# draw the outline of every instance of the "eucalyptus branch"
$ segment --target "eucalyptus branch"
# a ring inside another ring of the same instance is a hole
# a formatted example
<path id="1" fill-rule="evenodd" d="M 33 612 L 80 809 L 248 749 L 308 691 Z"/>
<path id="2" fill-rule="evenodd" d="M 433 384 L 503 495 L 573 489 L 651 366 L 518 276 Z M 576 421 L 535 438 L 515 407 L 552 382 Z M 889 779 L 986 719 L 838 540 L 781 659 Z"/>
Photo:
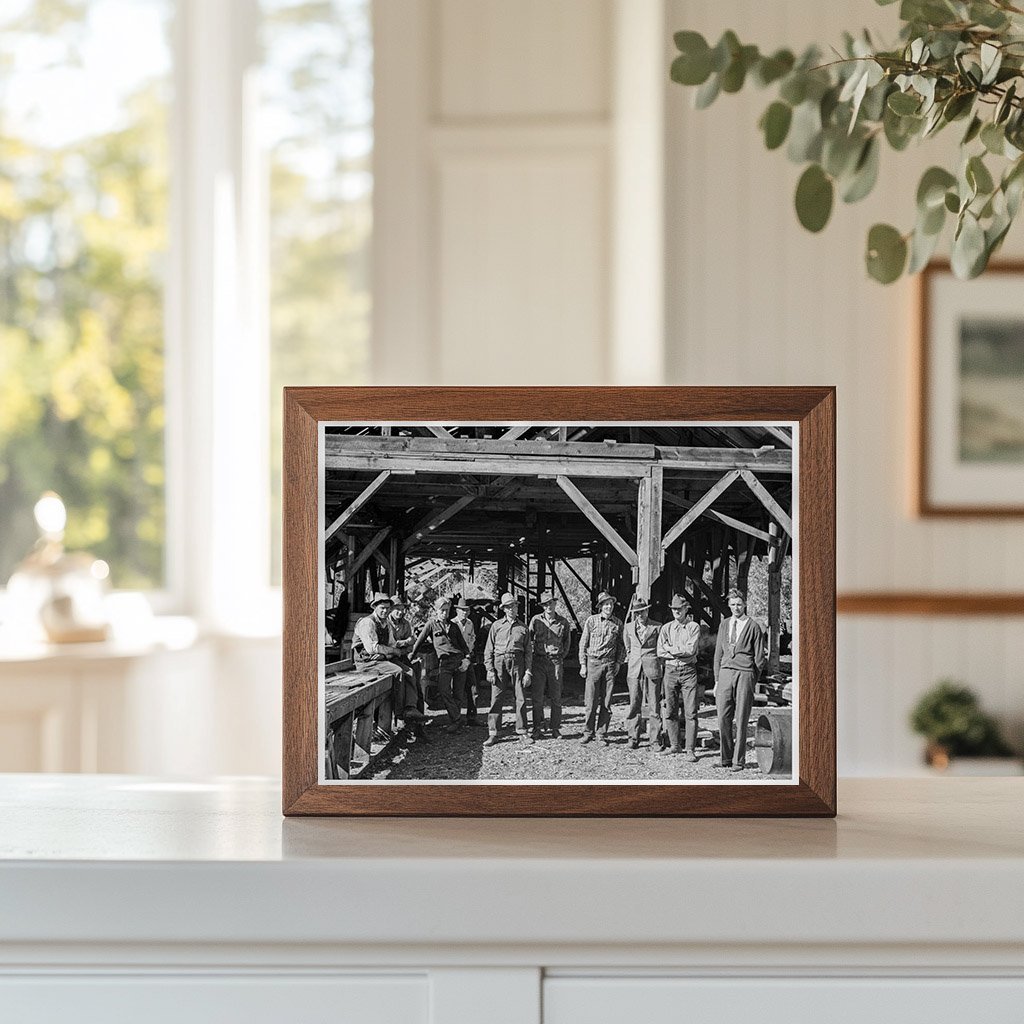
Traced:
<path id="1" fill-rule="evenodd" d="M 879 177 L 879 150 L 885 143 L 898 152 L 960 120 L 964 126 L 959 164 L 956 168 L 930 167 L 921 178 L 916 194 L 914 226 L 908 232 L 878 223 L 867 233 L 866 266 L 869 274 L 884 284 L 923 268 L 932 257 L 949 219 L 953 221 L 952 267 L 961 278 L 981 274 L 1021 208 L 1024 189 L 1024 26 L 1011 20 L 1024 11 L 1009 0 L 990 0 L 989 5 L 963 0 L 902 0 L 899 10 L 902 24 L 896 48 L 877 49 L 866 32 L 860 40 L 846 34 L 843 49 L 831 48 L 837 59 L 822 62 L 820 50 L 813 47 L 799 57 L 787 49 L 765 54 L 727 30 L 713 47 L 699 33 L 683 31 L 674 36 L 679 54 L 672 63 L 671 78 L 682 85 L 696 87 L 696 106 L 706 109 L 723 93 L 739 92 L 750 81 L 777 93 L 758 122 L 768 150 L 784 147 L 789 160 L 804 166 L 794 195 L 799 222 L 813 233 L 822 230 L 830 219 L 837 194 L 846 203 L 858 202 L 871 193 Z"/>

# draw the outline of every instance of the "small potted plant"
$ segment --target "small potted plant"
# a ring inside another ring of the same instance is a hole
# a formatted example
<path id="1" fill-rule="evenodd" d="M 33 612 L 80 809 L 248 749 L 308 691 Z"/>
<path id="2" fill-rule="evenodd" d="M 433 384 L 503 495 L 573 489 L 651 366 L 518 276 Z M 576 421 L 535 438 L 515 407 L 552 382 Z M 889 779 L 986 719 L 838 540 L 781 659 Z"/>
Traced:
<path id="1" fill-rule="evenodd" d="M 933 769 L 961 774 L 1020 774 L 1020 762 L 1004 739 L 995 720 L 981 709 L 977 696 L 971 689 L 951 680 L 943 680 L 923 695 L 911 714 L 910 723 L 914 731 L 926 738 L 925 760 Z M 966 766 L 962 759 L 970 759 Z"/>

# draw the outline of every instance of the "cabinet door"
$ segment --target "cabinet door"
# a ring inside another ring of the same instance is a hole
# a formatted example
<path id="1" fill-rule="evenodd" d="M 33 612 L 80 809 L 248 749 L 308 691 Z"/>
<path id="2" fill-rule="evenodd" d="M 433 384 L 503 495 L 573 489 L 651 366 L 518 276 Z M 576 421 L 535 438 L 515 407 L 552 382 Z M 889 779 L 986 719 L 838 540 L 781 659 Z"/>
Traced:
<path id="1" fill-rule="evenodd" d="M 623 977 L 617 978 L 548 976 L 544 984 L 544 1024 L 617 1024 L 638 1019 L 667 1021 L 741 1021 L 762 1024 L 796 1024 L 801 1021 L 828 1024 L 955 1024 L 963 1021 L 984 1020 L 986 1024 L 1019 1024 L 1024 1018 L 1024 978 L 901 979 L 799 978 L 781 979 L 747 978 Z"/>
<path id="2" fill-rule="evenodd" d="M 118 1024 L 134 1020 L 144 1024 L 276 1024 L 323 1021 L 333 1024 L 425 1024 L 428 1020 L 428 983 L 425 975 L 339 975 L 219 976 L 182 974 L 171 976 L 42 976 L 0 979 L 0 1020 L 20 1024 L 49 1024 L 63 1020 L 83 1024 Z"/>

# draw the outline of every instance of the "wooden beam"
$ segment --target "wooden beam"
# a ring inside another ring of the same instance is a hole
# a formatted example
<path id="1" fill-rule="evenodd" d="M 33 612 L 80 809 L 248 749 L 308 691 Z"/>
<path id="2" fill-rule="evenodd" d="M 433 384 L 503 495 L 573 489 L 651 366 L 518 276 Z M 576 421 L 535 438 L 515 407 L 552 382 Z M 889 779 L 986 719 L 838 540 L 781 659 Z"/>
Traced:
<path id="1" fill-rule="evenodd" d="M 780 653 L 779 649 L 781 609 L 781 570 L 780 545 L 775 543 L 769 547 L 767 580 L 768 584 L 767 606 L 768 624 L 768 649 L 767 670 L 770 675 L 778 672 L 780 665 Z M 777 538 L 778 526 L 775 522 L 769 524 L 769 530 L 773 538 Z"/>
<path id="2" fill-rule="evenodd" d="M 792 436 L 781 429 L 767 424 L 764 429 L 788 448 L 792 449 Z"/>
<path id="3" fill-rule="evenodd" d="M 662 516 L 663 471 L 661 466 L 653 466 L 649 475 L 641 479 L 638 494 L 637 519 L 637 554 L 639 562 L 639 571 L 637 581 L 637 593 L 644 599 L 650 600 L 652 586 L 661 574 L 664 563 L 664 549 L 661 544 Z"/>
<path id="4" fill-rule="evenodd" d="M 568 559 L 561 559 L 563 564 L 586 590 L 590 593 L 592 601 L 596 592 L 593 582 L 594 574 L 593 575 L 594 557 L 591 555 L 592 575 L 592 582 L 588 584 L 570 563 Z"/>
<path id="5" fill-rule="evenodd" d="M 562 583 L 557 574 L 555 559 L 551 558 L 549 564 L 550 570 L 550 574 L 560 593 L 564 603 L 578 630 L 582 631 L 581 625 Z"/>
<path id="6" fill-rule="evenodd" d="M 637 567 L 639 563 L 637 554 L 603 516 L 582 492 L 565 475 L 558 475 L 555 480 L 562 489 L 590 521 L 628 563 L 632 567 Z"/>
<path id="7" fill-rule="evenodd" d="M 383 470 L 374 479 L 329 526 L 326 530 L 324 536 L 324 542 L 330 540 L 333 535 L 344 527 L 377 490 L 381 487 L 391 474 L 390 470 Z"/>
<path id="8" fill-rule="evenodd" d="M 761 540 L 770 544 L 771 539 L 768 533 L 731 516 L 714 509 L 706 509 L 703 515 L 750 536 Z M 692 507 L 693 503 L 665 493 L 664 498 L 665 502 L 686 510 Z"/>
<path id="9" fill-rule="evenodd" d="M 520 424 L 510 428 L 497 439 L 499 441 L 513 441 L 519 439 L 528 431 L 532 428 L 533 424 Z"/>
<path id="10" fill-rule="evenodd" d="M 427 430 L 436 437 L 443 440 L 456 440 L 448 430 L 443 427 L 434 425 L 424 425 Z"/>
<path id="11" fill-rule="evenodd" d="M 651 463 L 615 458 L 567 458 L 547 457 L 542 454 L 513 456 L 466 455 L 411 453 L 398 455 L 353 452 L 343 454 L 325 454 L 324 464 L 326 470 L 381 471 L 385 469 L 395 472 L 411 470 L 436 474 L 461 475 L 471 472 L 476 475 L 539 476 L 546 474 L 554 476 L 569 475 L 576 477 L 639 478 L 645 476 Z"/>
<path id="12" fill-rule="evenodd" d="M 739 470 L 733 470 L 724 476 L 696 502 L 684 516 L 676 522 L 664 536 L 661 541 L 661 545 L 664 551 L 685 531 L 693 524 L 696 520 L 739 476 Z"/>
<path id="13" fill-rule="evenodd" d="M 354 560 L 352 572 L 356 573 L 364 564 L 377 550 L 380 545 L 387 537 L 391 531 L 391 526 L 385 526 L 374 535 Z"/>
<path id="14" fill-rule="evenodd" d="M 458 499 L 440 511 L 431 513 L 415 526 L 408 537 L 403 541 L 402 550 L 406 551 L 468 505 L 474 500 L 475 495 L 467 495 Z"/>
<path id="15" fill-rule="evenodd" d="M 749 470 L 741 470 L 740 475 L 758 499 L 778 522 L 790 537 L 792 537 L 792 522 L 790 517 L 763 485 Z"/>

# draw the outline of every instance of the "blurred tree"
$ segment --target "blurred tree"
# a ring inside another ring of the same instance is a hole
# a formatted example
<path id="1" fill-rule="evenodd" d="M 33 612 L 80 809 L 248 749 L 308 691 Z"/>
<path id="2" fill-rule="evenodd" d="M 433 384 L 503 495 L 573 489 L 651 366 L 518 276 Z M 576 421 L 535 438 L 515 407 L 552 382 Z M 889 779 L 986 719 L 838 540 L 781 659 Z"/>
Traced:
<path id="1" fill-rule="evenodd" d="M 156 69 L 123 95 L 115 125 L 69 134 L 31 122 L 35 112 L 23 101 L 45 72 L 54 74 L 53 84 L 80 88 L 84 75 L 61 79 L 61 74 L 83 68 L 93 14 L 103 1 L 32 0 L 0 23 L 0 522 L 0 583 L 36 538 L 30 510 L 43 490 L 57 489 L 68 507 L 67 546 L 88 549 L 108 561 L 116 587 L 155 587 L 163 582 L 164 514 L 164 388 L 161 259 L 166 249 L 168 141 L 168 75 Z M 58 90 L 41 94 L 42 104 L 59 104 L 69 99 Z"/>

